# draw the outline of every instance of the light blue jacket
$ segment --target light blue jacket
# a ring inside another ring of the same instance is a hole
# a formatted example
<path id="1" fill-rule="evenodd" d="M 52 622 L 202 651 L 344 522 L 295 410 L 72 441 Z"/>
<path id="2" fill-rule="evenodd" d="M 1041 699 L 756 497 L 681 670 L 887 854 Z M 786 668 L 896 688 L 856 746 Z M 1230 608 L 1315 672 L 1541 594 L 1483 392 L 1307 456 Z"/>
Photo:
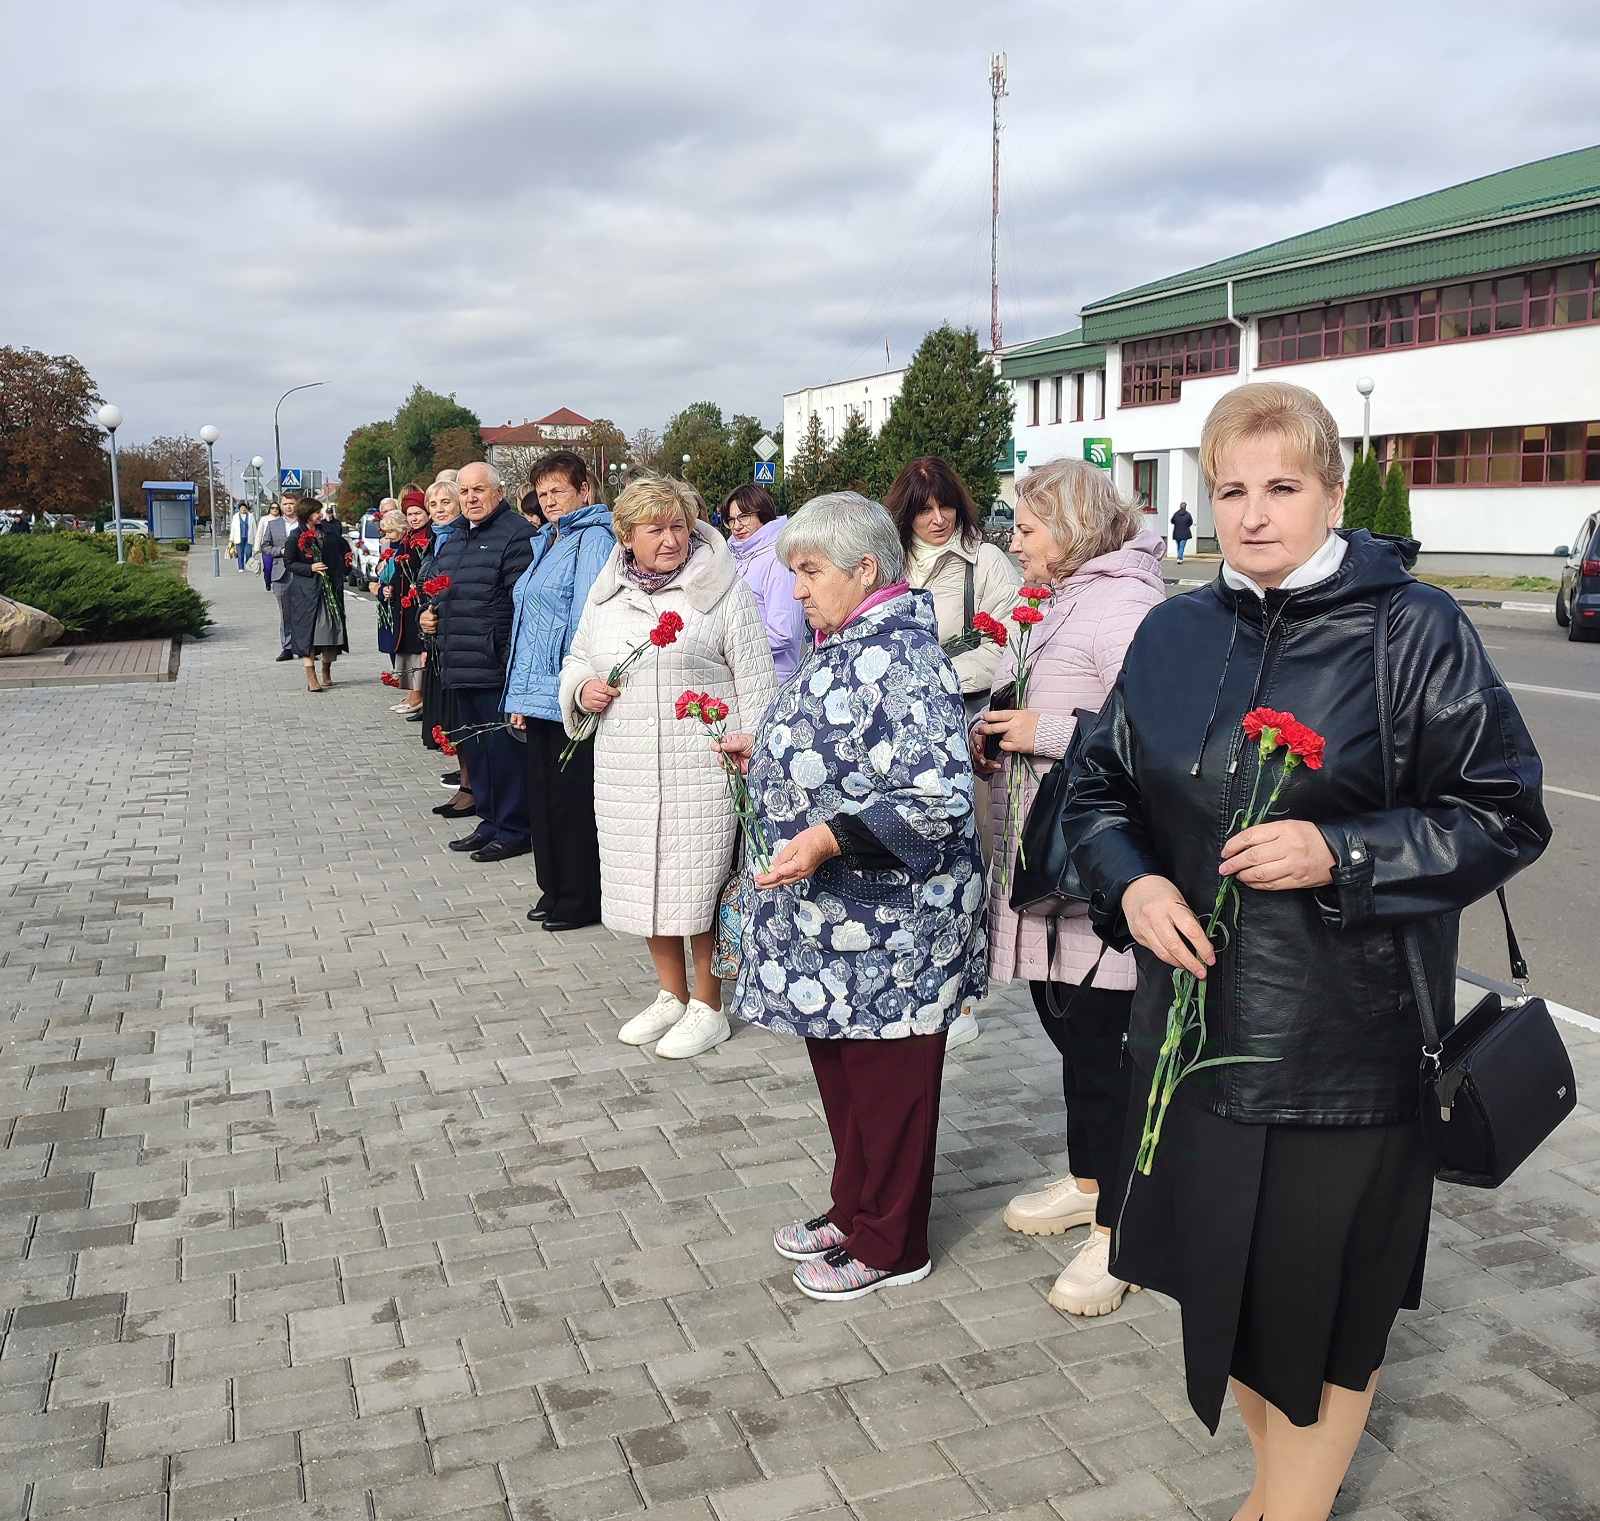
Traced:
<path id="1" fill-rule="evenodd" d="M 507 680 L 501 706 L 503 711 L 560 723 L 558 694 L 561 665 L 576 633 L 589 591 L 615 546 L 610 509 L 601 503 L 574 510 L 532 535 L 533 560 L 514 588 L 513 628 Z"/>

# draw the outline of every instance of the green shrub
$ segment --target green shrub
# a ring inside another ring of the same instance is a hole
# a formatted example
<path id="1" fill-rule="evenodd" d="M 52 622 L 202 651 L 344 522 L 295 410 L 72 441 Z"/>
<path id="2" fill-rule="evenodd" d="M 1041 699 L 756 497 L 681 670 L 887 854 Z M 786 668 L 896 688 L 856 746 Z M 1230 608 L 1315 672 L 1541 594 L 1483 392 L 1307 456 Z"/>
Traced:
<path id="1" fill-rule="evenodd" d="M 1374 532 L 1382 491 L 1381 475 L 1375 451 L 1362 452 L 1358 450 L 1350 471 L 1346 489 L 1342 525 L 1347 529 L 1364 529 Z"/>
<path id="2" fill-rule="evenodd" d="M 180 579 L 138 564 L 115 564 L 113 543 L 110 558 L 98 544 L 75 541 L 72 535 L 8 535 L 0 538 L 0 593 L 52 614 L 66 626 L 65 643 L 202 635 L 211 621 L 204 599 Z M 132 542 L 124 544 L 131 556 Z"/>
<path id="3" fill-rule="evenodd" d="M 1378 533 L 1406 538 L 1412 537 L 1412 527 L 1409 506 L 1409 490 L 1403 467 L 1397 459 L 1391 466 L 1384 481 L 1374 531 Z"/>
<path id="4" fill-rule="evenodd" d="M 161 541 L 161 548 L 184 554 L 191 552 L 191 541 L 185 539 L 178 539 L 167 541 Z"/>

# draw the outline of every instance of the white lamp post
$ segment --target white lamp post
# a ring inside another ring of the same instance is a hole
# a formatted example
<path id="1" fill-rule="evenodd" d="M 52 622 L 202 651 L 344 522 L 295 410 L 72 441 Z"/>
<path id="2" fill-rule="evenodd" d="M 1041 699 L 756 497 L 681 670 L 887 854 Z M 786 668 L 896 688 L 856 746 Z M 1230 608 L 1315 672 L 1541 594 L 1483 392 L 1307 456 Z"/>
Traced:
<path id="1" fill-rule="evenodd" d="M 220 435 L 216 427 L 208 424 L 199 429 L 199 438 L 206 446 L 208 458 L 208 484 L 213 550 L 213 577 L 220 577 L 220 552 L 214 483 L 214 446 Z"/>
<path id="2" fill-rule="evenodd" d="M 1356 383 L 1356 387 L 1363 400 L 1363 456 L 1370 451 L 1370 435 L 1371 397 L 1375 388 L 1375 382 L 1369 377 L 1360 377 Z"/>
<path id="3" fill-rule="evenodd" d="M 116 405 L 107 403 L 97 412 L 97 422 L 110 436 L 111 472 L 114 517 L 113 522 L 116 545 L 116 557 L 119 564 L 124 562 L 124 550 L 115 435 L 123 420 L 123 415 Z"/>
<path id="4" fill-rule="evenodd" d="M 254 492 L 255 503 L 258 513 L 261 507 L 263 495 L 261 473 L 264 468 L 265 461 L 262 456 L 256 455 L 251 458 L 251 466 L 254 473 Z"/>
<path id="5" fill-rule="evenodd" d="M 682 478 L 687 480 L 687 473 L 691 457 L 689 453 L 685 453 L 681 456 L 682 474 Z"/>

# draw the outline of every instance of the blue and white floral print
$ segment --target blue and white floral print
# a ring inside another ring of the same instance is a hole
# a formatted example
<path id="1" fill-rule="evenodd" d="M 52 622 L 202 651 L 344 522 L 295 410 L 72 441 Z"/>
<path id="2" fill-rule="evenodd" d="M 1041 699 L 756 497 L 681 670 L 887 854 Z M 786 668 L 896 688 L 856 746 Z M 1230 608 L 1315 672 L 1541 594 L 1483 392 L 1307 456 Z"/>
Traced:
<path id="1" fill-rule="evenodd" d="M 742 964 L 731 1013 L 779 1032 L 814 1038 L 895 1038 L 939 1032 L 987 989 L 986 892 L 973 811 L 973 776 L 958 678 L 939 646 L 932 599 L 914 590 L 870 609 L 816 649 L 782 689 L 756 732 L 747 781 L 773 849 L 812 825 L 855 814 L 899 863 L 892 869 L 854 870 L 836 858 L 793 887 L 749 891 Z"/>

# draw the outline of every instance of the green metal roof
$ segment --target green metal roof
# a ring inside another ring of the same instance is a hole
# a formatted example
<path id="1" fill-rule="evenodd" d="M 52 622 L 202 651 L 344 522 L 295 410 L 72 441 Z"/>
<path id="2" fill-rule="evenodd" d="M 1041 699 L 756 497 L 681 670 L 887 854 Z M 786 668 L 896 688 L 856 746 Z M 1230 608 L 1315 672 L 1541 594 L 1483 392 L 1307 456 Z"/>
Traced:
<path id="1" fill-rule="evenodd" d="M 1015 380 L 1101 368 L 1105 364 L 1105 344 L 1092 344 L 1083 342 L 1083 330 L 1079 328 L 1057 336 L 1040 339 L 1005 351 L 1001 360 L 1002 379 Z"/>
<path id="2" fill-rule="evenodd" d="M 1107 297 L 1084 307 L 1083 339 L 1100 342 L 1221 321 L 1226 313 L 1226 282 L 1235 281 L 1235 314 L 1245 315 L 1476 273 L 1544 258 L 1600 253 L 1600 206 L 1579 206 L 1600 200 L 1600 146 L 1593 146 L 1488 175 Z"/>

